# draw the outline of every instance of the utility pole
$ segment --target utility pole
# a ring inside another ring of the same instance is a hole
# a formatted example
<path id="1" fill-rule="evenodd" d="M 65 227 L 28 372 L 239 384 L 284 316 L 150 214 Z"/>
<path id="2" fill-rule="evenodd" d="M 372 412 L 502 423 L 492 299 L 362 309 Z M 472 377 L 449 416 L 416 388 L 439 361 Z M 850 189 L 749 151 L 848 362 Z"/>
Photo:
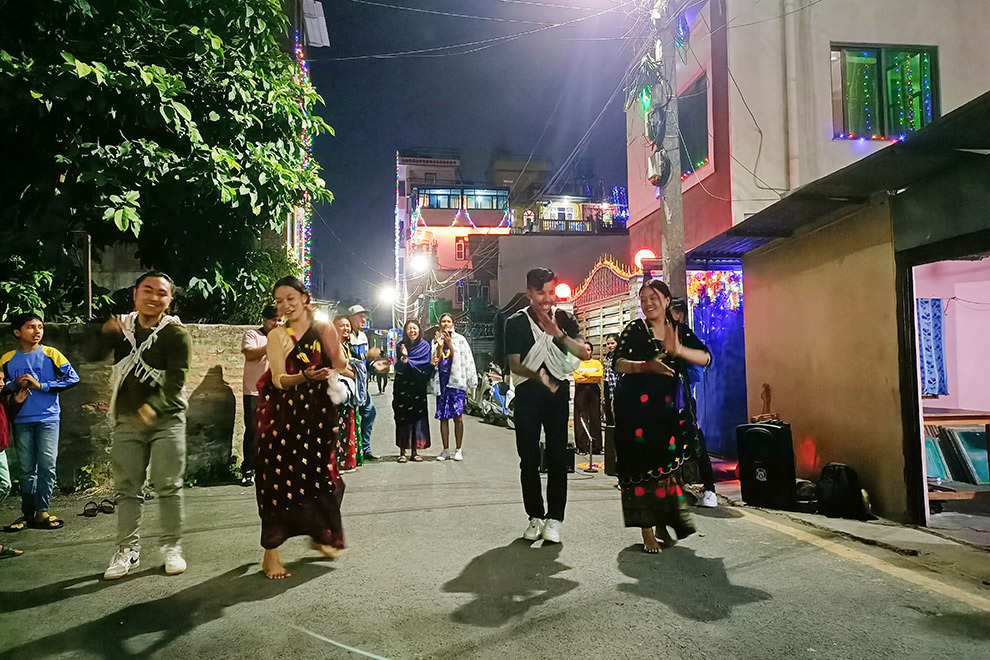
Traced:
<path id="1" fill-rule="evenodd" d="M 654 30 L 654 57 L 660 63 L 662 75 L 667 82 L 670 98 L 660 100 L 653 94 L 654 106 L 658 101 L 666 103 L 666 129 L 661 148 L 670 164 L 670 174 L 662 193 L 663 206 L 662 243 L 662 266 L 663 278 L 675 297 L 684 297 L 686 293 L 686 273 L 683 205 L 681 188 L 680 139 L 677 98 L 676 65 L 674 34 L 677 28 L 677 20 L 664 20 L 664 14 L 677 16 L 681 0 L 669 0 L 675 6 L 668 13 L 668 0 L 657 0 L 652 15 Z M 664 29 L 664 22 L 674 27 L 670 29 Z"/>

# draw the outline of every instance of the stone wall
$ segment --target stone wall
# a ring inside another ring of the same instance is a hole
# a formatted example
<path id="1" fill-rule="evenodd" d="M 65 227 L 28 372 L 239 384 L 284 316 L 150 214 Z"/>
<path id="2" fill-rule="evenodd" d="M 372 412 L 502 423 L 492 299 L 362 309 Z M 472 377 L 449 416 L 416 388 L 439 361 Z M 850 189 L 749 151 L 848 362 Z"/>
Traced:
<path id="1" fill-rule="evenodd" d="M 242 386 L 243 357 L 240 352 L 242 335 L 250 326 L 191 325 L 186 326 L 192 337 L 193 357 L 185 392 L 190 404 L 187 414 L 187 477 L 201 481 L 223 477 L 230 465 L 232 454 L 240 454 L 243 427 Z M 71 489 L 76 486 L 84 472 L 92 471 L 98 476 L 107 474 L 112 426 L 107 415 L 110 393 L 110 372 L 112 361 L 110 349 L 97 324 L 46 324 L 44 343 L 60 350 L 74 366 L 81 378 L 79 385 L 61 394 L 62 410 L 58 467 L 59 487 Z M 16 348 L 17 341 L 5 327 L 0 343 L 0 353 Z M 17 463 L 16 452 L 12 448 L 7 454 L 12 463 Z M 19 469 L 12 465 L 12 476 L 19 476 Z"/>

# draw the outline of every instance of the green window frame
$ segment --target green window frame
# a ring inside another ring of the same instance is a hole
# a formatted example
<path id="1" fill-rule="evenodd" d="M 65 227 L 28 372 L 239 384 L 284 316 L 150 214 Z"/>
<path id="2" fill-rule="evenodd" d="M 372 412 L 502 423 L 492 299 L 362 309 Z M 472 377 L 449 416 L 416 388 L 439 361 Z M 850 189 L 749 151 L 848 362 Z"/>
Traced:
<path id="1" fill-rule="evenodd" d="M 833 139 L 892 140 L 904 139 L 906 135 L 926 126 L 939 117 L 939 101 L 937 67 L 937 51 L 934 47 L 840 45 L 832 44 L 831 52 Z"/>

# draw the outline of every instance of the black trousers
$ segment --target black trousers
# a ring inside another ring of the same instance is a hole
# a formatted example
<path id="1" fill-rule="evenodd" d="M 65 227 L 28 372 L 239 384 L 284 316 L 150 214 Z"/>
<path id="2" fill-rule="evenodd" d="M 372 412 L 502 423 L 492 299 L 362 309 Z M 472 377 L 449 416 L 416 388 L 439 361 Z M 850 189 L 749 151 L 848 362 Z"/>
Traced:
<path id="1" fill-rule="evenodd" d="M 589 448 L 596 454 L 601 454 L 603 449 L 602 420 L 602 404 L 599 384 L 577 383 L 575 389 L 574 414 L 574 432 L 575 442 L 578 452 L 585 454 L 589 453 Z"/>
<path id="2" fill-rule="evenodd" d="M 604 396 L 603 403 L 604 419 L 607 426 L 615 426 L 613 403 L 613 394 L 612 387 L 606 379 L 603 384 L 603 388 Z"/>
<path id="3" fill-rule="evenodd" d="M 254 422 L 257 404 L 257 396 L 253 395 L 243 395 L 244 422 L 244 431 L 242 449 L 243 455 L 241 467 L 241 474 L 244 475 L 254 472 L 254 465 L 256 450 L 256 444 L 255 427 Z"/>
<path id="4" fill-rule="evenodd" d="M 714 474 L 710 456 L 707 449 L 707 441 L 699 426 L 697 430 L 698 436 L 697 440 L 696 455 L 697 463 L 699 471 L 699 476 L 702 481 L 704 489 L 714 492 L 715 490 Z"/>
<path id="5" fill-rule="evenodd" d="M 520 458 L 521 484 L 525 509 L 528 517 L 541 519 L 548 518 L 563 522 L 567 495 L 567 471 L 570 458 L 567 448 L 567 426 L 569 414 L 569 388 L 567 382 L 560 386 L 556 393 L 552 393 L 538 381 L 528 380 L 516 388 L 514 420 L 517 450 Z M 547 493 L 545 510 L 540 473 L 540 431 L 544 432 L 547 473 Z"/>

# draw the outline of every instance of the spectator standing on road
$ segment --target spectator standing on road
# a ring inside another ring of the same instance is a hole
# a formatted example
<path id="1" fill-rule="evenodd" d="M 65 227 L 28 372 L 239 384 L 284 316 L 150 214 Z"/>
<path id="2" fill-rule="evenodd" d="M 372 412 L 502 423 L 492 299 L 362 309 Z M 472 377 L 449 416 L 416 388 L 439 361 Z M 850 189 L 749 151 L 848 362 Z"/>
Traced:
<path id="1" fill-rule="evenodd" d="M 369 461 L 379 460 L 377 456 L 372 453 L 371 445 L 372 431 L 377 412 L 373 402 L 369 388 L 368 355 L 369 351 L 369 340 L 364 330 L 368 322 L 368 312 L 362 305 L 353 305 L 348 310 L 348 315 L 352 330 L 350 340 L 352 357 L 358 358 L 359 362 L 351 362 L 356 370 L 356 379 L 359 391 L 359 411 L 361 418 L 361 434 L 363 461 Z"/>
<path id="2" fill-rule="evenodd" d="M 50 499 L 55 485 L 60 423 L 60 411 L 59 393 L 77 384 L 79 377 L 70 363 L 59 351 L 41 343 L 44 336 L 44 324 L 39 316 L 32 314 L 19 314 L 13 318 L 10 327 L 13 334 L 20 342 L 20 348 L 0 356 L 0 363 L 5 381 L 4 388 L 8 395 L 23 397 L 23 391 L 28 393 L 13 420 L 13 441 L 22 470 L 21 485 L 22 504 L 20 517 L 7 527 L 5 531 L 19 531 L 28 526 L 41 529 L 55 530 L 64 526 L 64 521 L 49 513 Z"/>
<path id="3" fill-rule="evenodd" d="M 696 441 L 692 447 L 703 485 L 703 494 L 700 506 L 707 508 L 714 508 L 718 506 L 712 462 L 708 452 L 706 439 L 699 425 L 697 429 Z M 679 340 L 681 345 L 710 353 L 707 347 L 685 322 L 688 316 L 687 301 L 683 298 L 674 298 L 670 304 L 671 318 L 677 323 Z M 686 396 L 693 419 L 697 421 L 697 404 L 695 396 L 695 386 L 701 379 L 704 373 L 710 365 L 710 361 L 705 367 L 680 360 L 680 375 L 686 388 Z"/>
<path id="4" fill-rule="evenodd" d="M 631 322 L 623 330 L 616 353 L 616 368 L 620 375 L 615 393 L 616 445 L 616 470 L 622 494 L 621 498 L 625 526 L 641 528 L 645 552 L 658 553 L 661 549 L 660 540 L 668 547 L 674 543 L 666 528 L 671 527 L 680 540 L 697 531 L 684 504 L 680 468 L 690 451 L 695 426 L 679 375 L 678 359 L 704 366 L 711 359 L 707 352 L 682 346 L 678 338 L 677 326 L 669 316 L 670 291 L 666 284 L 658 280 L 650 280 L 640 290 L 640 304 L 645 317 Z"/>
<path id="5" fill-rule="evenodd" d="M 614 426 L 614 414 L 613 401 L 615 388 L 617 383 L 618 375 L 614 368 L 614 352 L 618 345 L 619 334 L 609 333 L 605 338 L 605 353 L 602 358 L 602 362 L 604 370 L 603 390 L 604 400 L 603 404 L 605 424 L 609 426 Z"/>
<path id="6" fill-rule="evenodd" d="M 12 394 L 3 389 L 5 382 L 2 370 L 0 370 L 0 504 L 2 504 L 12 487 L 6 453 L 6 449 L 10 446 L 11 431 L 9 420 L 15 417 L 21 406 L 27 398 L 28 390 L 20 390 Z M 23 551 L 4 545 L 0 544 L 0 559 L 17 557 L 22 555 Z"/>
<path id="7" fill-rule="evenodd" d="M 515 407 L 514 416 L 516 443 L 519 456 L 523 499 L 530 522 L 522 538 L 529 540 L 542 539 L 560 543 L 567 495 L 567 471 L 568 467 L 567 432 L 570 393 L 568 378 L 583 359 L 592 357 L 579 332 L 578 322 L 572 314 L 555 308 L 557 280 L 553 270 L 538 268 L 528 272 L 526 278 L 527 294 L 531 305 L 507 318 L 505 329 L 505 347 L 515 388 Z M 545 510 L 540 474 L 540 439 L 541 427 L 545 432 L 547 479 L 547 506 Z"/>
<path id="8" fill-rule="evenodd" d="M 245 359 L 243 374 L 243 395 L 244 431 L 242 448 L 241 485 L 246 487 L 254 484 L 254 464 L 256 448 L 255 426 L 254 421 L 257 404 L 258 382 L 269 368 L 266 350 L 268 334 L 278 325 L 278 315 L 274 306 L 270 305 L 265 307 L 262 314 L 263 322 L 260 328 L 248 330 L 242 337 L 241 351 Z"/>
<path id="9" fill-rule="evenodd" d="M 261 544 L 264 549 L 263 570 L 269 579 L 283 579 L 290 575 L 281 563 L 278 549 L 290 536 L 309 535 L 316 550 L 331 558 L 345 547 L 340 510 L 344 487 L 337 465 L 335 432 L 337 411 L 330 394 L 330 382 L 337 379 L 335 370 L 346 365 L 346 357 L 341 350 L 341 342 L 334 325 L 314 321 L 310 294 L 297 278 L 287 277 L 277 281 L 273 289 L 278 311 L 285 323 L 270 332 L 267 350 L 270 367 L 261 384 L 256 418 L 258 435 L 256 494 L 261 522 Z"/>
<path id="10" fill-rule="evenodd" d="M 360 414 L 358 410 L 358 386 L 356 382 L 356 371 L 353 364 L 357 360 L 352 358 L 336 371 L 342 378 L 352 396 L 338 406 L 338 426 L 337 430 L 338 446 L 338 453 L 337 457 L 339 469 L 343 472 L 354 472 L 363 462 L 363 456 L 360 450 Z M 333 322 L 341 341 L 341 348 L 345 356 L 351 356 L 351 347 L 350 343 L 351 327 L 348 317 L 336 317 Z"/>
<path id="11" fill-rule="evenodd" d="M 402 340 L 397 349 L 400 357 L 396 370 L 392 404 L 396 431 L 396 444 L 400 450 L 399 463 L 407 463 L 406 452 L 409 450 L 411 461 L 422 462 L 423 458 L 418 452 L 429 447 L 431 443 L 428 413 L 427 388 L 440 357 L 432 350 L 432 344 L 423 338 L 418 321 L 408 320 L 404 327 Z"/>
<path id="12" fill-rule="evenodd" d="M 116 491 L 122 495 L 116 508 L 118 549 L 104 575 L 106 579 L 120 578 L 140 565 L 139 529 L 144 503 L 142 492 L 150 464 L 150 478 L 156 490 L 161 520 L 165 570 L 170 576 L 187 570 L 181 547 L 183 512 L 182 485 L 186 459 L 186 401 L 183 392 L 191 360 L 192 345 L 190 335 L 176 316 L 166 315 L 175 293 L 171 277 L 161 272 L 149 271 L 138 278 L 133 293 L 135 312 L 112 318 L 104 324 L 103 331 L 114 339 L 114 364 L 111 374 L 110 416 L 114 424 L 111 458 Z"/>
<path id="13" fill-rule="evenodd" d="M 462 448 L 464 429 L 462 416 L 465 408 L 468 391 L 478 386 L 477 370 L 469 343 L 465 337 L 455 331 L 455 323 L 451 314 L 445 312 L 440 319 L 440 330 L 436 337 L 436 353 L 440 356 L 433 382 L 434 390 L 437 394 L 436 417 L 440 422 L 441 439 L 444 450 L 437 457 L 437 461 L 445 461 L 449 456 L 449 420 L 454 420 L 455 446 L 454 461 L 463 461 Z"/>
<path id="14" fill-rule="evenodd" d="M 601 398 L 601 384 L 604 374 L 604 365 L 598 360 L 592 358 L 582 361 L 574 373 L 575 384 L 574 418 L 575 444 L 579 453 L 584 454 L 591 452 L 598 454 L 602 453 Z M 591 342 L 584 342 L 589 353 L 593 351 Z"/>

